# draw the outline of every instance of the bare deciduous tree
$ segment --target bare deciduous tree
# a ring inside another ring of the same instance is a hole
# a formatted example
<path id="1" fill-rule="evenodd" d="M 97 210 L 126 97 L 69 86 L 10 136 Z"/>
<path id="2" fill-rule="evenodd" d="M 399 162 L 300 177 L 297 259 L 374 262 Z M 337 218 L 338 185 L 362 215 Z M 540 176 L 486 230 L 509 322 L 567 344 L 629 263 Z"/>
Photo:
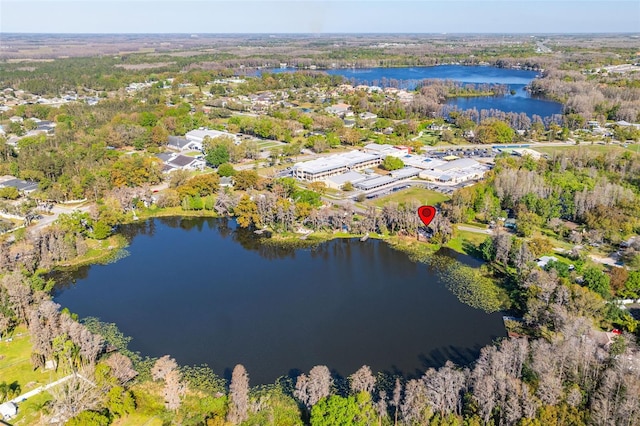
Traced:
<path id="1" fill-rule="evenodd" d="M 350 377 L 350 388 L 353 393 L 365 392 L 371 394 L 375 386 L 375 378 L 373 375 L 369 366 L 364 365 L 352 375 Z"/>
<path id="2" fill-rule="evenodd" d="M 429 369 L 425 374 L 422 379 L 425 383 L 427 400 L 429 401 L 429 405 L 433 407 L 434 411 L 439 413 L 443 416 L 453 413 L 460 414 L 462 394 L 466 386 L 466 377 L 463 371 L 456 370 L 454 364 L 449 361 L 443 367 L 437 370 L 433 369 Z"/>
<path id="3" fill-rule="evenodd" d="M 378 415 L 379 422 L 379 426 L 382 424 L 383 418 L 386 418 L 388 416 L 387 405 L 387 395 L 385 391 L 381 390 L 379 394 L 378 400 L 375 405 L 375 408 Z"/>
<path id="4" fill-rule="evenodd" d="M 2 286 L 6 290 L 9 300 L 10 305 L 16 316 L 19 322 L 26 321 L 28 325 L 27 316 L 28 308 L 33 300 L 33 293 L 27 282 L 19 271 L 15 271 L 4 276 L 1 282 Z"/>
<path id="5" fill-rule="evenodd" d="M 104 390 L 96 386 L 90 379 L 92 375 L 89 370 L 74 374 L 70 379 L 48 390 L 53 397 L 51 405 L 51 419 L 59 423 L 63 423 L 82 412 L 100 407 L 103 401 L 105 394 Z"/>
<path id="6" fill-rule="evenodd" d="M 114 353 L 106 360 L 106 364 L 111 368 L 111 374 L 118 380 L 121 385 L 125 384 L 134 378 L 138 373 L 134 370 L 133 365 L 130 359 L 126 356 L 122 354 L 118 353 Z"/>
<path id="7" fill-rule="evenodd" d="M 248 418 L 249 398 L 249 380 L 247 372 L 243 365 L 239 364 L 234 367 L 230 384 L 229 403 L 229 410 L 227 416 L 228 421 L 234 424 L 238 424 L 244 421 Z"/>
<path id="8" fill-rule="evenodd" d="M 151 373 L 153 380 L 160 380 L 164 379 L 169 372 L 177 369 L 177 364 L 175 360 L 168 355 L 165 355 L 157 360 L 151 370 Z"/>
<path id="9" fill-rule="evenodd" d="M 333 383 L 329 369 L 325 366 L 315 366 L 310 371 L 308 376 L 301 374 L 298 378 L 296 384 L 296 390 L 294 391 L 294 395 L 309 408 L 310 408 L 323 398 L 328 397 L 331 392 L 331 387 Z"/>
<path id="10" fill-rule="evenodd" d="M 294 396 L 304 404 L 307 408 L 311 408 L 309 393 L 309 379 L 304 373 L 297 377 L 294 393 L 293 391 Z"/>
<path id="11" fill-rule="evenodd" d="M 182 374 L 177 370 L 170 370 L 165 376 L 165 386 L 163 390 L 163 394 L 165 399 L 165 405 L 167 409 L 175 411 L 180 407 L 182 397 L 186 392 L 186 385 L 182 381 Z"/>
<path id="12" fill-rule="evenodd" d="M 432 414 L 431 407 L 428 401 L 426 387 L 423 381 L 414 379 L 409 381 L 405 387 L 404 398 L 400 408 L 403 421 L 408 424 L 427 424 L 428 421 Z"/>
<path id="13" fill-rule="evenodd" d="M 401 399 L 403 386 L 402 385 L 399 378 L 396 378 L 396 380 L 393 392 L 393 396 L 391 401 L 391 405 L 394 406 L 394 425 L 397 425 L 398 421 L 398 413 L 400 406 Z"/>

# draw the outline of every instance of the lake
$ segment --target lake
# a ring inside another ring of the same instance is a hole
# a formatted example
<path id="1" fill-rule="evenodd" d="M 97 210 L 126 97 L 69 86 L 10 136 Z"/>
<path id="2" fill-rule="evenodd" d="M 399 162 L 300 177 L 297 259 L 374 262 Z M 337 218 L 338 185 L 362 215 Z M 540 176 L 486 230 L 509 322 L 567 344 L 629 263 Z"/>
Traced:
<path id="1" fill-rule="evenodd" d="M 399 87 L 412 90 L 424 79 L 441 79 L 473 84 L 498 84 L 507 85 L 509 89 L 515 91 L 514 95 L 508 94 L 504 96 L 490 97 L 453 98 L 448 100 L 447 104 L 463 110 L 470 109 L 495 109 L 507 112 L 525 113 L 530 117 L 535 114 L 545 117 L 562 114 L 562 105 L 556 102 L 531 96 L 524 88 L 539 74 L 534 71 L 492 67 L 488 66 L 443 65 L 430 67 L 371 68 L 365 69 L 330 69 L 322 71 L 332 75 L 341 75 L 355 84 L 380 85 L 391 80 L 397 80 Z M 293 71 L 273 69 L 274 72 Z"/>
<path id="2" fill-rule="evenodd" d="M 482 347 L 506 335 L 500 313 L 488 314 L 460 303 L 441 281 L 436 268 L 410 261 L 406 255 L 377 240 L 340 239 L 321 244 L 312 249 L 292 249 L 263 244 L 252 232 L 237 228 L 233 220 L 206 218 L 162 218 L 124 227 L 122 231 L 130 238 L 129 256 L 107 265 L 94 265 L 81 268 L 56 287 L 54 300 L 82 317 L 95 316 L 106 322 L 114 322 L 124 334 L 133 337 L 130 349 L 155 357 L 169 354 L 181 364 L 207 364 L 218 374 L 228 378 L 235 364 L 242 363 L 247 369 L 253 385 L 271 383 L 280 376 L 308 370 L 315 365 L 323 364 L 342 376 L 350 375 L 365 363 L 374 370 L 412 376 L 450 360 L 461 364 L 473 361 Z M 453 254 L 442 254 L 441 261 L 455 262 Z"/>

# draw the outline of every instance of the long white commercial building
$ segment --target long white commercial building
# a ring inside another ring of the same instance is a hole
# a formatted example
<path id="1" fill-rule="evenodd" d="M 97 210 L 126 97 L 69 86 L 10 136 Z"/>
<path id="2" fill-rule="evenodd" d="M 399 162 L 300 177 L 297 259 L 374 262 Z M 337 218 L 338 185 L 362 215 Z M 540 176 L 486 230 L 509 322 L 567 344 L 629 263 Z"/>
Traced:
<path id="1" fill-rule="evenodd" d="M 292 169 L 292 176 L 298 179 L 311 182 L 325 179 L 329 177 L 342 174 L 351 171 L 361 170 L 379 165 L 382 161 L 381 156 L 374 154 L 368 154 L 354 150 L 347 153 L 333 155 L 295 164 Z"/>

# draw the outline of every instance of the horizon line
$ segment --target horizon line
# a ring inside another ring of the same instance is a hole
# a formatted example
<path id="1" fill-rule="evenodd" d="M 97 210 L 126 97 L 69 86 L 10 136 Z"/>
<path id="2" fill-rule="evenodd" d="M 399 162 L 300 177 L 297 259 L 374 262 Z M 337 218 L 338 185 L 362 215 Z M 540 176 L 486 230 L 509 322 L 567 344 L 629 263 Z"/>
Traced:
<path id="1" fill-rule="evenodd" d="M 215 33 L 209 32 L 21 32 L 17 31 L 5 32 L 0 30 L 0 34 L 5 35 L 188 35 L 192 36 L 209 35 L 309 35 L 313 36 L 330 35 L 528 35 L 536 35 L 540 34 L 545 35 L 598 35 L 602 34 L 609 35 L 615 34 L 622 35 L 636 35 L 640 38 L 640 31 L 600 31 L 550 32 L 457 32 L 454 31 L 450 32 L 322 32 L 318 33 L 308 32 L 244 32 L 240 33 L 228 32 Z"/>

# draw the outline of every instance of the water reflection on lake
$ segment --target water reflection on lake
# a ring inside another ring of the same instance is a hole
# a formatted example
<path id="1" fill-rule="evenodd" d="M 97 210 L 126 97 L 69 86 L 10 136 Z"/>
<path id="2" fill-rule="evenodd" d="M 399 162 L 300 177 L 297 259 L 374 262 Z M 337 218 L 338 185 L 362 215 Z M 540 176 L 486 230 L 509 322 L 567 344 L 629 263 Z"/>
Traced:
<path id="1" fill-rule="evenodd" d="M 247 367 L 253 384 L 273 382 L 277 377 L 296 371 L 307 371 L 314 365 L 325 364 L 339 374 L 348 375 L 366 363 L 374 370 L 415 376 L 429 367 L 442 365 L 448 358 L 460 364 L 472 361 L 484 345 L 505 334 L 500 314 L 488 314 L 462 304 L 446 289 L 433 265 L 416 264 L 381 241 L 335 240 L 310 249 L 291 249 L 262 243 L 253 233 L 237 228 L 232 220 L 213 219 L 161 218 L 125 227 L 123 231 L 131 238 L 130 255 L 115 263 L 81 268 L 57 288 L 54 300 L 82 317 L 95 316 L 104 321 L 116 323 L 123 333 L 133 337 L 130 348 L 151 356 L 170 354 L 181 364 L 207 364 L 222 376 L 240 362 Z M 457 261 L 444 253 L 445 262 Z"/>

